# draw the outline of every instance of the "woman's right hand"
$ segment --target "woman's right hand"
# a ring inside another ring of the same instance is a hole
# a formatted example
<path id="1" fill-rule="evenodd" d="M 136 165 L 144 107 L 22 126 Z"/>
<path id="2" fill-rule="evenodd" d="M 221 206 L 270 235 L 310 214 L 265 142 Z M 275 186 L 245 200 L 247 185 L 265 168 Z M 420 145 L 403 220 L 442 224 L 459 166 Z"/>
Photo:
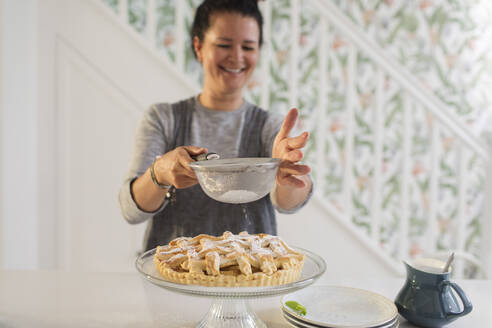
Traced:
<path id="1" fill-rule="evenodd" d="M 198 183 L 196 175 L 188 164 L 195 161 L 191 157 L 207 152 L 207 149 L 195 146 L 180 146 L 166 153 L 156 160 L 154 166 L 154 170 L 157 180 L 160 184 L 171 185 L 175 186 L 178 189 L 182 189 L 190 187 Z"/>

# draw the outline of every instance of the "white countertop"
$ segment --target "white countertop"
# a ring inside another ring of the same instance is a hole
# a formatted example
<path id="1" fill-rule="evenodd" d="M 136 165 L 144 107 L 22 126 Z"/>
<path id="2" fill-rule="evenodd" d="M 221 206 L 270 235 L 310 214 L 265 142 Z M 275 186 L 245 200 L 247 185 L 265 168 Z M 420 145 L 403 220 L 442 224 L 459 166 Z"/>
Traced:
<path id="1" fill-rule="evenodd" d="M 177 294 L 153 285 L 145 280 L 137 273 L 76 273 L 41 271 L 0 271 L 0 328 L 21 327 L 82 327 L 86 328 L 91 327 L 194 327 L 212 304 L 209 298 Z M 475 307 L 470 314 L 446 326 L 450 328 L 492 327 L 492 280 L 465 280 L 457 281 L 464 290 Z M 383 295 L 393 300 L 404 283 L 404 279 L 381 280 L 365 278 L 333 278 L 323 277 L 314 285 L 339 285 L 366 289 Z M 289 327 L 282 317 L 280 310 L 280 296 L 249 300 L 253 309 L 269 328 L 285 328 Z M 402 328 L 414 327 L 402 319 Z"/>

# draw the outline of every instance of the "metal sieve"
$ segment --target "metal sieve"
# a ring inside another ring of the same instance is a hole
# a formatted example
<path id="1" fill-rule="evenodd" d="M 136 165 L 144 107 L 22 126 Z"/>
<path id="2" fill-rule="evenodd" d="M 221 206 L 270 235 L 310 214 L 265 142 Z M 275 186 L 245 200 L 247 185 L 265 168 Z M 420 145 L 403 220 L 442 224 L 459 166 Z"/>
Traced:
<path id="1" fill-rule="evenodd" d="M 221 202 L 236 204 L 252 202 L 261 198 L 268 194 L 273 188 L 277 171 L 280 163 L 280 159 L 270 158 L 234 158 L 230 159 L 214 159 L 210 160 L 193 162 L 189 164 L 194 171 L 203 190 L 209 197 Z"/>

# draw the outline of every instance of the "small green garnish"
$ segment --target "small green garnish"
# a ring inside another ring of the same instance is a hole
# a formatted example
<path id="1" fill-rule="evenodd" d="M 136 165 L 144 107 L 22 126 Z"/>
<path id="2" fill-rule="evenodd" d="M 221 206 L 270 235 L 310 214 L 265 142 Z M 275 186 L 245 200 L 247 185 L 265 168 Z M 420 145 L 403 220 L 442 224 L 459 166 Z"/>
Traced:
<path id="1" fill-rule="evenodd" d="M 299 303 L 295 301 L 288 301 L 284 304 L 293 310 L 301 315 L 306 315 L 306 308 L 302 305 Z"/>

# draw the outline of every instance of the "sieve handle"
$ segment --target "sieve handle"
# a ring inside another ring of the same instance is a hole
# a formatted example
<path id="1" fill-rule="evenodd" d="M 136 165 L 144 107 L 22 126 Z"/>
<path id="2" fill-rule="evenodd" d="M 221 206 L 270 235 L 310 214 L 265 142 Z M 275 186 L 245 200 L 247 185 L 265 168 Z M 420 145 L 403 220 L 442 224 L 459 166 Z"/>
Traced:
<path id="1" fill-rule="evenodd" d="M 194 160 L 198 161 L 211 160 L 215 159 L 219 159 L 220 157 L 217 153 L 213 152 L 209 152 L 211 153 L 206 153 L 197 155 L 195 156 L 191 156 Z"/>

